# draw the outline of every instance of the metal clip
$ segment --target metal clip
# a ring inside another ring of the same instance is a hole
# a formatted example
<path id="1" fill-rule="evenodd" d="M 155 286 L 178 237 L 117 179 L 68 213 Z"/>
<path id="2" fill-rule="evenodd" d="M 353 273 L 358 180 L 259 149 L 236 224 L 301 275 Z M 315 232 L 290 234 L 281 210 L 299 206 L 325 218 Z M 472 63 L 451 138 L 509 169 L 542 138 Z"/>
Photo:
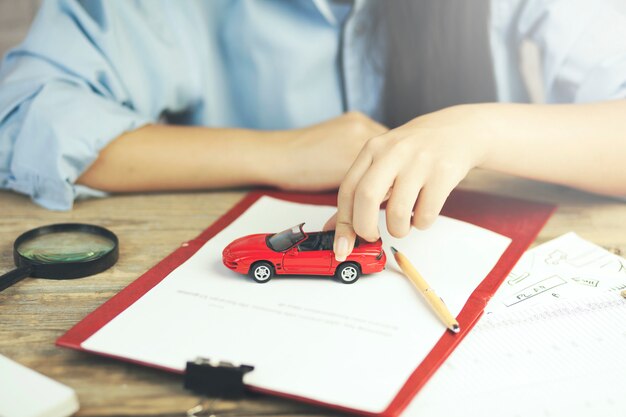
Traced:
<path id="1" fill-rule="evenodd" d="M 186 417 L 205 417 L 203 416 L 212 417 L 217 417 L 214 411 L 216 402 L 218 401 L 218 397 L 211 399 L 206 397 L 202 397 L 195 406 L 186 411 Z"/>

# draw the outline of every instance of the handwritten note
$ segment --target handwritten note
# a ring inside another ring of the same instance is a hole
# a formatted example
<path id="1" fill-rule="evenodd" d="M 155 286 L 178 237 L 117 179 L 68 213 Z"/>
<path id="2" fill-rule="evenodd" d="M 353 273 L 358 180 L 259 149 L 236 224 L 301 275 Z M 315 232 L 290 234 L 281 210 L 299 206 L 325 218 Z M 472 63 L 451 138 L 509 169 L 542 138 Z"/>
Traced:
<path id="1" fill-rule="evenodd" d="M 556 299 L 571 299 L 609 292 L 619 292 L 626 289 L 626 260 L 622 257 L 612 253 L 580 237 L 574 233 L 569 233 L 534 248 L 525 253 L 491 300 L 485 311 L 491 313 L 499 311 L 532 307 L 551 303 Z"/>

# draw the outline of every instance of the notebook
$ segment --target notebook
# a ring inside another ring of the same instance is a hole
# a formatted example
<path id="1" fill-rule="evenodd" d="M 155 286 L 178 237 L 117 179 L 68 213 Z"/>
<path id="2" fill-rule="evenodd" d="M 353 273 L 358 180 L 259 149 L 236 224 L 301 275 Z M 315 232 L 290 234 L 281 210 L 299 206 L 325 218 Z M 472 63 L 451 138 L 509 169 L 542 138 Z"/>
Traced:
<path id="1" fill-rule="evenodd" d="M 256 366 L 254 371 L 245 375 L 244 381 L 250 389 L 332 407 L 365 415 L 397 416 L 474 324 L 489 298 L 551 214 L 553 206 L 465 191 L 457 191 L 450 197 L 442 215 L 428 231 L 414 231 L 400 242 L 386 234 L 382 212 L 380 227 L 385 245 L 394 244 L 415 262 L 457 317 L 463 331 L 457 335 L 449 334 L 391 260 L 383 273 L 362 277 L 355 285 L 344 285 L 326 278 L 296 277 L 276 278 L 266 284 L 258 284 L 225 268 L 221 263 L 221 249 L 232 240 L 246 234 L 279 231 L 305 221 L 307 231 L 318 231 L 334 211 L 335 195 L 298 195 L 282 193 L 252 193 L 196 239 L 187 243 L 77 325 L 56 342 L 61 345 L 181 373 L 187 360 L 200 356 Z"/>

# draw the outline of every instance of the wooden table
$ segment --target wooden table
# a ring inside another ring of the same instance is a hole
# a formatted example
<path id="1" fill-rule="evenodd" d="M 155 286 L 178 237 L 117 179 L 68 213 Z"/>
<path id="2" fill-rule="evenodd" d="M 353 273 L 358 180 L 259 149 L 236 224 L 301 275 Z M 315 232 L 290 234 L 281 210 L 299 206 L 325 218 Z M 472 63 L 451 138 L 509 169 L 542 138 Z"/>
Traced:
<path id="1" fill-rule="evenodd" d="M 36 206 L 23 196 L 7 192 L 0 192 L 0 272 L 12 269 L 12 242 L 19 234 L 31 228 L 55 222 L 86 222 L 103 225 L 117 233 L 121 242 L 120 260 L 112 269 L 99 275 L 78 280 L 58 281 L 27 279 L 0 294 L 0 353 L 68 385 L 77 391 L 81 406 L 79 416 L 116 416 L 129 415 L 180 416 L 197 403 L 198 398 L 183 391 L 180 377 L 163 372 L 53 346 L 54 341 L 64 332 L 184 242 L 196 236 L 242 197 L 243 193 L 234 191 L 129 195 L 79 202 L 71 212 L 51 212 Z M 548 240 L 571 230 L 617 253 L 626 253 L 626 206 L 623 202 L 586 194 L 565 188 L 476 171 L 461 184 L 462 188 L 475 189 L 559 204 L 559 209 L 540 234 L 536 243 Z M 342 414 L 285 400 L 257 395 L 236 402 L 219 401 L 215 406 L 218 415 L 239 416 L 338 416 Z"/>

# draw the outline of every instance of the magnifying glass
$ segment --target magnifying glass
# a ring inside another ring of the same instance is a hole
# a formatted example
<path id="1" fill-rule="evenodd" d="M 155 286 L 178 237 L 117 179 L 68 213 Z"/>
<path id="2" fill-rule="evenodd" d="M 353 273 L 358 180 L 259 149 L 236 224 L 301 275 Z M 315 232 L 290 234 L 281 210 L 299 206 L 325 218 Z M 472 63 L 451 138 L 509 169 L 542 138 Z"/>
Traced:
<path id="1" fill-rule="evenodd" d="M 0 292 L 23 279 L 29 277 L 52 279 L 71 279 L 94 275 L 107 269 L 116 263 L 119 255 L 119 244 L 117 236 L 112 232 L 102 227 L 93 225 L 76 223 L 65 223 L 45 226 L 33 229 L 21 235 L 15 240 L 13 253 L 16 269 L 0 276 Z"/>

